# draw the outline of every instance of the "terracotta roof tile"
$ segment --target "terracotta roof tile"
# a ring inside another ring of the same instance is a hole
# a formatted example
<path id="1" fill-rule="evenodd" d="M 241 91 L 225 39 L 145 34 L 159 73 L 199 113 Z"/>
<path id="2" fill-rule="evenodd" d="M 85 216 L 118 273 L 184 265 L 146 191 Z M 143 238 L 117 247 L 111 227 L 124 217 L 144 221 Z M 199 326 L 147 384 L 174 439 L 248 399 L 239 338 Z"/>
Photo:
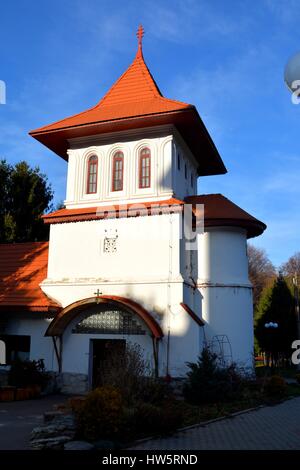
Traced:
<path id="1" fill-rule="evenodd" d="M 158 214 L 165 212 L 169 213 L 176 210 L 180 210 L 184 202 L 174 198 L 172 198 L 167 200 L 140 202 L 129 204 L 91 207 L 85 208 L 65 209 L 61 209 L 52 213 L 43 215 L 44 222 L 49 224 L 58 223 L 82 221 L 102 219 L 105 218 L 112 218 L 129 217 Z"/>
<path id="2" fill-rule="evenodd" d="M 3 310 L 15 308 L 24 309 L 31 311 L 43 311 L 56 310 L 59 306 L 45 295 L 42 291 L 39 285 L 47 276 L 48 254 L 48 242 L 35 242 L 31 243 L 0 244 L 0 309 Z"/>
<path id="3" fill-rule="evenodd" d="M 195 205 L 198 204 L 204 204 L 204 221 L 205 227 L 222 226 L 231 226 L 245 228 L 247 232 L 248 239 L 262 234 L 266 228 L 266 225 L 248 213 L 221 194 L 208 194 L 204 195 L 190 196 L 185 198 L 185 202 Z"/>
<path id="4" fill-rule="evenodd" d="M 138 53 L 133 62 L 123 74 L 115 83 L 97 105 L 85 111 L 80 113 L 35 130 L 32 134 L 44 131 L 49 131 L 92 123 L 132 117 L 174 111 L 185 109 L 193 106 L 182 102 L 168 99 L 163 97 L 148 68 L 144 61 L 142 54 Z"/>

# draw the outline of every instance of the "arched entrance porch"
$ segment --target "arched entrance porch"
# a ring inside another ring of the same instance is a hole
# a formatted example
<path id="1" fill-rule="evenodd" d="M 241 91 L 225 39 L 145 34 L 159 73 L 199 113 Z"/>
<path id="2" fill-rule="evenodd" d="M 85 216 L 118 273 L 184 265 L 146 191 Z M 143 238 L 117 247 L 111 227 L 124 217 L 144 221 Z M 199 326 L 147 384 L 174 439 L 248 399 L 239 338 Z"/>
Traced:
<path id="1" fill-rule="evenodd" d="M 121 345 L 121 338 L 123 342 L 131 338 L 151 337 L 154 368 L 157 376 L 158 374 L 158 344 L 163 335 L 160 325 L 157 322 L 146 309 L 136 302 L 124 297 L 114 296 L 101 296 L 84 299 L 73 303 L 61 310 L 54 318 L 46 331 L 45 336 L 52 337 L 56 357 L 58 365 L 59 372 L 64 372 L 63 356 L 70 355 L 66 348 L 70 347 L 70 338 L 74 340 L 74 336 L 84 335 L 90 342 L 90 352 L 95 355 L 97 350 L 101 356 L 101 340 L 103 345 L 106 338 L 106 347 L 117 347 L 117 344 Z M 67 343 L 64 339 L 65 332 L 68 338 Z"/>

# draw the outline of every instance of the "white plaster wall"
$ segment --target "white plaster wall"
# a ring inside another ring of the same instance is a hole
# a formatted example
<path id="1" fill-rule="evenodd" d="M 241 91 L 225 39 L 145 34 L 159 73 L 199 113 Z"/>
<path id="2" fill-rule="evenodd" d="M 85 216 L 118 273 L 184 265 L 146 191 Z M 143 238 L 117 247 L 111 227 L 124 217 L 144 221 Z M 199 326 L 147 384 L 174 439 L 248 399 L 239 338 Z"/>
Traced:
<path id="1" fill-rule="evenodd" d="M 38 314 L 23 314 L 10 319 L 5 334 L 18 335 L 28 335 L 31 337 L 30 344 L 30 360 L 35 360 L 44 359 L 45 363 L 45 369 L 53 371 L 57 371 L 57 363 L 53 345 L 52 338 L 44 337 L 47 328 L 51 320 L 41 316 Z"/>
<path id="2" fill-rule="evenodd" d="M 197 235 L 199 241 L 198 264 L 198 279 L 201 283 L 206 281 L 212 283 L 232 283 L 245 284 L 249 285 L 248 272 L 247 244 L 246 231 L 242 229 L 226 227 L 209 228 L 202 234 Z"/>
<path id="3" fill-rule="evenodd" d="M 254 343 L 253 328 L 253 316 L 252 293 L 251 289 L 240 287 L 208 287 L 199 289 L 203 297 L 203 317 L 207 324 L 205 327 L 208 341 L 211 341 L 215 335 L 227 335 L 232 351 L 232 360 L 242 367 L 249 368 L 253 368 L 253 347 Z M 229 352 L 227 346 L 225 348 L 225 355 Z"/>
<path id="4" fill-rule="evenodd" d="M 172 196 L 172 134 L 161 137 L 135 138 L 129 141 L 125 139 L 116 140 L 112 143 L 92 144 L 84 144 L 80 147 L 68 150 L 69 160 L 68 164 L 67 193 L 65 202 L 66 208 L 87 207 L 101 205 L 132 203 L 138 200 L 144 200 L 167 199 Z M 151 188 L 138 188 L 139 162 L 139 156 L 140 150 L 147 146 L 151 152 Z M 118 150 L 124 153 L 123 191 L 112 191 L 112 166 L 113 156 Z M 98 155 L 98 182 L 96 194 L 86 194 L 87 162 L 91 155 Z"/>
<path id="5" fill-rule="evenodd" d="M 179 245 L 180 223 L 180 214 L 165 214 L 165 215 L 133 217 L 116 219 L 111 219 L 51 225 L 47 282 L 43 282 L 43 288 L 47 288 L 45 284 L 72 281 L 97 280 L 97 283 L 105 283 L 114 281 L 127 282 L 163 281 L 169 279 L 169 260 L 171 256 L 172 271 L 171 278 L 180 279 Z M 116 237 L 116 253 L 106 253 L 104 249 L 105 237 L 112 238 Z M 170 253 L 170 236 L 172 240 L 172 249 Z M 61 301 L 65 303 L 63 299 L 56 299 Z"/>
<path id="6" fill-rule="evenodd" d="M 69 158 L 68 165 L 67 188 L 65 204 L 67 208 L 88 207 L 99 205 L 104 205 L 130 203 L 137 201 L 159 200 L 167 199 L 175 195 L 182 198 L 188 195 L 196 194 L 197 184 L 197 164 L 193 156 L 178 132 L 174 131 L 176 136 L 169 130 L 167 134 L 158 128 L 155 135 L 154 130 L 147 138 L 147 132 L 141 130 L 138 135 L 131 137 L 120 135 L 103 142 L 97 139 L 72 143 L 68 153 Z M 142 189 L 138 187 L 139 163 L 139 156 L 140 150 L 147 146 L 151 152 L 151 187 Z M 113 154 L 118 151 L 122 151 L 124 155 L 124 178 L 122 191 L 112 191 L 111 185 L 112 181 L 112 166 Z M 87 168 L 87 161 L 91 155 L 98 155 L 98 185 L 96 194 L 86 194 Z M 179 152 L 181 163 L 180 171 L 177 167 L 177 156 Z M 191 183 L 191 172 L 194 176 L 193 187 Z M 185 178 L 185 164 L 187 168 L 187 178 Z"/>
<path id="7" fill-rule="evenodd" d="M 174 305 L 169 314 L 170 320 L 169 358 L 169 372 L 171 376 L 176 377 L 186 376 L 185 375 L 187 371 L 187 362 L 196 362 L 197 358 L 203 347 L 203 328 L 199 326 L 179 304 Z M 167 319 L 166 319 L 164 331 L 166 335 L 164 339 L 162 350 L 163 350 L 163 357 L 161 361 L 166 373 L 167 349 L 168 345 L 168 336 Z"/>
<path id="8" fill-rule="evenodd" d="M 173 140 L 173 156 L 172 160 L 173 164 L 173 188 L 174 194 L 177 198 L 182 199 L 189 195 L 197 195 L 197 163 L 195 159 L 187 146 L 181 137 L 177 132 Z M 178 157 L 180 161 L 180 169 L 178 166 Z M 192 185 L 191 174 L 193 175 L 193 183 Z M 185 174 L 185 165 L 188 171 Z"/>
<path id="9" fill-rule="evenodd" d="M 215 335 L 227 335 L 232 348 L 233 360 L 246 367 L 252 367 L 253 341 L 253 316 L 252 287 L 248 278 L 248 268 L 246 248 L 246 232 L 241 229 L 220 227 L 218 228 L 210 229 L 203 234 L 198 236 L 199 242 L 198 262 L 199 270 L 198 284 L 200 293 L 202 297 L 202 306 L 203 318 L 207 322 L 206 331 L 209 341 Z"/>

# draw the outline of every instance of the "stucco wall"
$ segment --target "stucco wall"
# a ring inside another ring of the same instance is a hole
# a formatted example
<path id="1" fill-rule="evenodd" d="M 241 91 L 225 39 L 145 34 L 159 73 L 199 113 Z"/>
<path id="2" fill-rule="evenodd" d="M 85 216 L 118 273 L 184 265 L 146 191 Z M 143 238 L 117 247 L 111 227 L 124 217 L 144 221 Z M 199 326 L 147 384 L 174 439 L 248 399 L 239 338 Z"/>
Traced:
<path id="1" fill-rule="evenodd" d="M 57 371 L 57 363 L 51 338 L 46 338 L 44 335 L 51 320 L 37 313 L 27 314 L 22 313 L 11 317 L 4 334 L 13 335 L 27 335 L 31 337 L 30 342 L 30 360 L 35 360 L 44 359 L 46 370 Z"/>
<path id="2" fill-rule="evenodd" d="M 152 130 L 147 137 L 147 130 L 134 136 L 123 134 L 116 137 L 97 138 L 72 142 L 68 154 L 67 190 L 65 203 L 67 208 L 90 207 L 97 205 L 132 203 L 145 200 L 166 199 L 175 195 L 182 198 L 188 195 L 197 194 L 197 165 L 195 160 L 183 140 L 177 132 L 175 138 L 172 129 L 165 130 L 159 127 Z M 145 147 L 149 148 L 151 153 L 151 186 L 147 188 L 139 188 L 139 152 Z M 112 166 L 113 156 L 118 150 L 124 153 L 124 160 L 123 191 L 112 191 Z M 97 192 L 93 194 L 86 194 L 87 174 L 87 162 L 91 155 L 96 155 L 98 159 L 98 179 Z M 178 158 L 180 158 L 180 168 L 178 168 Z M 185 175 L 185 166 L 187 167 Z"/>
<path id="3" fill-rule="evenodd" d="M 198 262 L 199 270 L 198 284 L 200 293 L 202 297 L 202 306 L 203 318 L 207 323 L 206 330 L 208 340 L 212 340 L 215 335 L 226 335 L 231 345 L 233 360 L 245 367 L 252 367 L 253 355 L 253 314 L 252 287 L 248 277 L 248 265 L 246 247 L 246 232 L 241 229 L 219 227 L 209 229 L 203 234 L 198 236 L 199 240 Z"/>

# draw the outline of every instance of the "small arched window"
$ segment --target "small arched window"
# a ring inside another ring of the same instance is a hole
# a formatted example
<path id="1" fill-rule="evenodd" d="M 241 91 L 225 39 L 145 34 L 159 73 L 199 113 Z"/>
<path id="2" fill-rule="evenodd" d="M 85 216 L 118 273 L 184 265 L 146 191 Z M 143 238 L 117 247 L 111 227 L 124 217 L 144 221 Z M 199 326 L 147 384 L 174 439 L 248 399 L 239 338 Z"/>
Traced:
<path id="1" fill-rule="evenodd" d="M 98 158 L 96 155 L 92 155 L 94 156 L 89 157 L 87 164 L 87 191 L 86 189 L 87 194 L 93 194 L 97 192 L 97 184 L 98 164 Z"/>
<path id="2" fill-rule="evenodd" d="M 148 148 L 144 148 L 140 151 L 139 162 L 139 188 L 149 188 L 151 185 L 151 153 L 149 149 Z"/>
<path id="3" fill-rule="evenodd" d="M 113 158 L 112 175 L 112 191 L 122 191 L 123 189 L 123 182 L 124 160 L 124 156 L 122 152 L 119 151 L 114 154 Z"/>

